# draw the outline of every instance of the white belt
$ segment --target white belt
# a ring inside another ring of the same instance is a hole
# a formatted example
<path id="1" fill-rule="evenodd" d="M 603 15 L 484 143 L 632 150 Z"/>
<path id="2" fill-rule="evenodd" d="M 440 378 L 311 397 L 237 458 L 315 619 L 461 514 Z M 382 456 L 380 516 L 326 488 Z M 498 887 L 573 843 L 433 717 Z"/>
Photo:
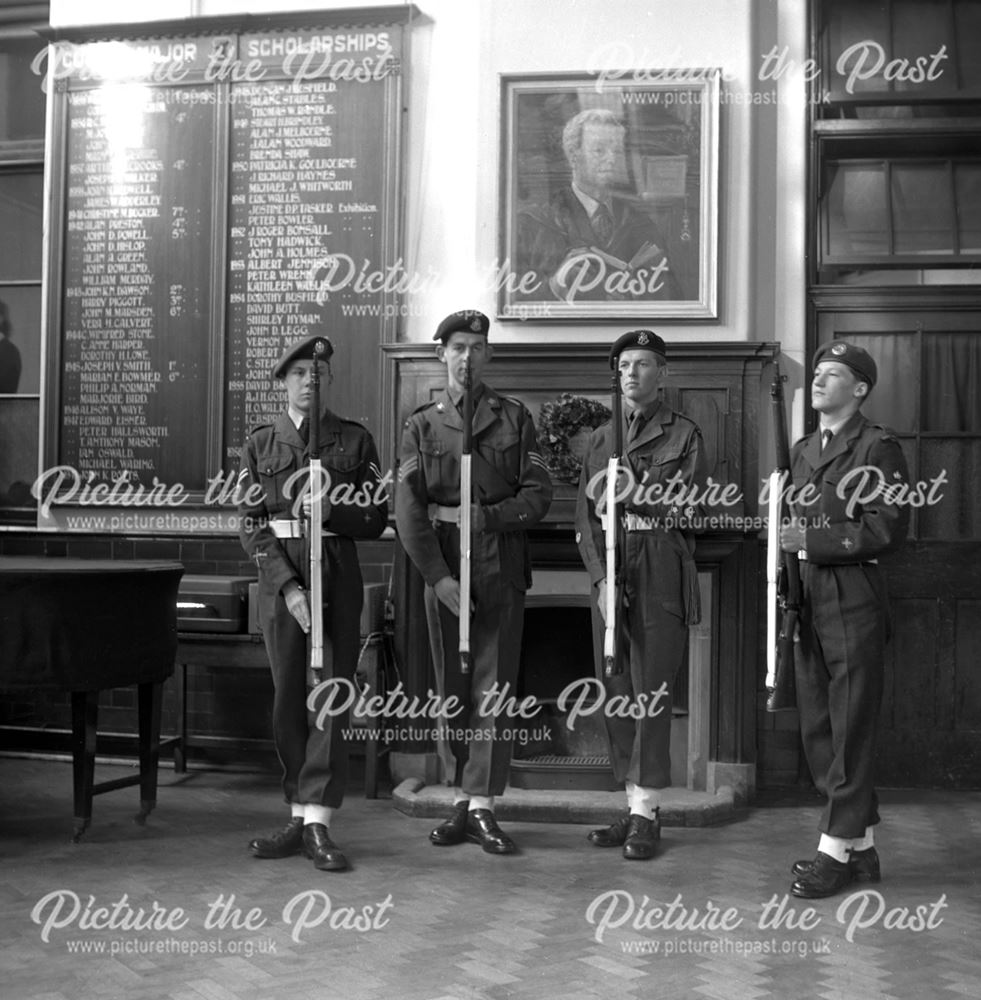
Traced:
<path id="1" fill-rule="evenodd" d="M 459 507 L 452 507 L 435 504 L 430 504 L 427 509 L 430 520 L 440 521 L 445 523 L 454 524 L 459 524 Z"/>
<path id="2" fill-rule="evenodd" d="M 664 530 L 664 526 L 660 518 L 640 515 L 633 512 L 627 512 L 624 519 L 625 531 L 632 532 L 659 530 Z"/>
<path id="3" fill-rule="evenodd" d="M 622 519 L 626 532 L 657 531 L 667 531 L 660 518 L 640 515 L 633 512 L 627 512 Z M 600 514 L 601 527 L 605 532 L 607 525 L 607 515 L 605 511 Z"/>
<path id="4" fill-rule="evenodd" d="M 269 528 L 277 538 L 283 538 L 294 539 L 306 537 L 308 533 L 306 523 L 295 519 L 271 519 L 268 524 Z M 336 537 L 336 533 L 325 529 L 322 533 L 324 537 Z"/>
<path id="5" fill-rule="evenodd" d="M 861 565 L 872 564 L 874 565 L 878 563 L 877 559 L 873 558 L 873 559 L 862 560 L 856 563 L 852 563 L 836 564 L 839 565 Z M 799 550 L 796 555 L 800 561 L 808 561 L 808 557 L 805 550 Z"/>

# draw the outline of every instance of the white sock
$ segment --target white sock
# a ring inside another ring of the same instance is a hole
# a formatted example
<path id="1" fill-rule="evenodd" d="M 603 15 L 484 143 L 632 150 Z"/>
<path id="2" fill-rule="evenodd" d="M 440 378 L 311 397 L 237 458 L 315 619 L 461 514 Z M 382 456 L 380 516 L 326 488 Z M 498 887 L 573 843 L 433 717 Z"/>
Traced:
<path id="1" fill-rule="evenodd" d="M 305 813 L 305 806 L 301 803 L 291 803 L 290 806 L 291 814 L 291 818 L 303 818 Z"/>
<path id="2" fill-rule="evenodd" d="M 874 827 L 870 826 L 866 828 L 863 837 L 856 839 L 852 842 L 852 851 L 864 851 L 870 849 L 874 846 Z"/>
<path id="3" fill-rule="evenodd" d="M 853 840 L 836 837 L 833 837 L 822 833 L 820 839 L 818 847 L 818 851 L 832 857 L 841 863 L 845 863 L 849 860 L 848 855 L 848 850 L 853 844 Z"/>
<path id="4" fill-rule="evenodd" d="M 639 815 L 649 820 L 653 820 L 660 803 L 660 790 L 636 785 L 628 780 L 625 784 L 629 813 Z"/>
<path id="5" fill-rule="evenodd" d="M 453 792 L 453 805 L 455 806 L 462 802 L 468 801 L 469 797 L 458 787 L 454 787 Z"/>
<path id="6" fill-rule="evenodd" d="M 322 824 L 329 828 L 331 824 L 332 816 L 334 811 L 333 807 L 311 804 L 304 805 L 304 819 L 305 825 L 318 824 Z"/>
<path id="7" fill-rule="evenodd" d="M 494 796 L 483 796 L 471 795 L 469 798 L 469 811 L 474 811 L 480 809 L 485 809 L 493 812 L 494 806 Z"/>

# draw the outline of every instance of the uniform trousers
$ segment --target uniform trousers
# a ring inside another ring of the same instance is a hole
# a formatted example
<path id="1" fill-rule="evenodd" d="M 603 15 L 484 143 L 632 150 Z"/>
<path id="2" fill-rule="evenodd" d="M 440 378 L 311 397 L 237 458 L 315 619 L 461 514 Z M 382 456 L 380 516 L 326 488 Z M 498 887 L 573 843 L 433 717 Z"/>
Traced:
<path id="1" fill-rule="evenodd" d="M 803 604 L 795 673 L 802 742 L 815 785 L 828 798 L 818 828 L 827 835 L 847 839 L 858 838 L 879 821 L 877 796 L 873 785 L 876 732 L 883 690 L 884 649 L 888 633 L 887 602 L 883 578 L 875 564 L 817 565 L 804 561 L 802 565 Z"/>
<path id="2" fill-rule="evenodd" d="M 498 539 L 490 533 L 474 537 L 471 593 L 475 609 L 470 622 L 471 665 L 468 676 L 459 671 L 459 618 L 439 600 L 432 587 L 426 585 L 424 598 L 438 694 L 443 703 L 452 696 L 463 709 L 450 719 L 434 720 L 441 733 L 437 743 L 445 780 L 468 795 L 493 796 L 502 794 L 507 784 L 514 739 L 504 733 L 515 728 L 516 720 L 507 714 L 493 711 L 496 699 L 491 699 L 488 711 L 482 711 L 484 695 L 495 690 L 506 697 L 516 697 L 524 617 L 524 592 L 502 577 L 498 567 Z M 459 535 L 456 529 L 440 524 L 438 534 L 449 566 L 459 564 Z"/>
<path id="3" fill-rule="evenodd" d="M 273 716 L 273 739 L 283 770 L 283 791 L 287 802 L 340 807 L 347 782 L 348 766 L 347 747 L 342 734 L 348 725 L 348 711 L 334 716 L 326 714 L 318 727 L 317 712 L 307 709 L 308 638 L 287 608 L 282 594 L 264 587 L 260 571 L 260 618 L 274 683 Z M 360 639 L 360 618 L 363 595 L 362 580 L 355 542 L 347 537 L 324 538 L 323 570 L 324 582 L 324 636 L 331 655 L 325 653 L 324 677 L 352 678 L 356 669 Z M 301 539 L 281 540 L 294 566 L 302 567 L 304 586 L 308 586 L 308 562 L 306 542 Z"/>
<path id="4" fill-rule="evenodd" d="M 672 712 L 671 691 L 678 671 L 685 661 L 688 636 L 681 585 L 682 575 L 680 557 L 661 534 L 631 532 L 628 536 L 624 593 L 626 598 L 619 629 L 620 658 L 624 668 L 621 674 L 605 678 L 600 656 L 600 673 L 606 693 L 604 720 L 610 746 L 612 768 L 617 781 L 629 781 L 644 788 L 663 788 L 671 785 L 670 745 Z M 625 704 L 644 708 L 643 717 L 636 720 L 613 710 Z M 665 694 L 653 704 L 654 696 L 664 685 Z"/>

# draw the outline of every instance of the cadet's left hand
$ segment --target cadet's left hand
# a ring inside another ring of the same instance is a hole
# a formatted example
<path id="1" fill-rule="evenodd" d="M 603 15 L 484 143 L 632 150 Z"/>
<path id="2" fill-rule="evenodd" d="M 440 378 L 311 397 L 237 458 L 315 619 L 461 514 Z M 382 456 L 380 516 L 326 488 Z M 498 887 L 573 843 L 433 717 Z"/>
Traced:
<path id="1" fill-rule="evenodd" d="M 460 582 L 449 575 L 440 579 L 433 587 L 436 596 L 455 616 L 460 617 Z M 474 611 L 474 603 L 471 598 L 470 607 L 470 613 Z"/>
<path id="2" fill-rule="evenodd" d="M 302 517 L 309 521 L 312 501 L 312 494 L 308 491 L 302 496 Z M 323 520 L 326 521 L 329 516 L 331 509 L 331 504 L 327 498 L 323 497 L 321 501 L 321 507 Z"/>
<path id="3" fill-rule="evenodd" d="M 607 606 L 607 584 L 605 580 L 601 580 L 598 585 L 597 592 L 597 606 L 604 625 L 606 624 Z"/>
<path id="4" fill-rule="evenodd" d="M 597 605 L 604 627 L 607 623 L 607 597 L 608 589 L 606 580 L 604 579 L 597 584 Z M 620 598 L 623 607 L 629 607 L 630 603 L 626 593 L 621 593 Z"/>
<path id="5" fill-rule="evenodd" d="M 806 535 L 803 521 L 793 519 L 788 523 L 783 525 L 780 530 L 780 545 L 782 550 L 788 552 L 796 552 L 806 549 Z"/>
<path id="6" fill-rule="evenodd" d="M 287 608 L 305 634 L 310 632 L 310 610 L 305 591 L 295 581 L 291 581 L 283 588 L 283 595 Z"/>

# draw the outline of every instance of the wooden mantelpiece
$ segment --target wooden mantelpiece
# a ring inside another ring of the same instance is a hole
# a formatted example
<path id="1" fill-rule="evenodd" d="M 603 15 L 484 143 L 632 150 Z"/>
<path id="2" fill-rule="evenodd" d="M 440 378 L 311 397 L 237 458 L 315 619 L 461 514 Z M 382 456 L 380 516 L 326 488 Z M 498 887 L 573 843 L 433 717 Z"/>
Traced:
<path id="1" fill-rule="evenodd" d="M 758 529 L 728 528 L 699 534 L 696 555 L 703 586 L 711 586 L 711 619 L 700 626 L 699 656 L 708 658 L 709 666 L 699 674 L 710 681 L 700 687 L 700 718 L 707 721 L 698 734 L 708 758 L 689 768 L 689 786 L 713 789 L 714 774 L 747 796 L 752 794 L 756 753 L 756 707 L 760 673 L 758 584 L 762 566 Z M 761 478 L 759 455 L 761 409 L 768 394 L 765 372 L 779 351 L 779 344 L 765 342 L 669 344 L 669 376 L 665 393 L 668 403 L 692 417 L 701 427 L 715 483 L 736 483 L 743 500 L 725 513 L 749 519 L 757 516 Z M 537 418 L 542 405 L 565 391 L 609 402 L 610 380 L 607 345 L 543 344 L 497 344 L 485 377 L 498 392 L 521 399 Z M 393 468 L 398 439 L 406 417 L 445 385 L 445 371 L 430 344 L 396 344 L 383 347 L 389 425 L 382 429 L 383 458 Z M 422 581 L 402 552 L 397 550 L 393 591 L 398 607 L 396 641 L 406 692 L 422 696 L 435 687 L 421 598 Z M 530 535 L 534 568 L 579 566 L 572 528 L 576 490 L 572 484 L 557 484 L 549 516 Z M 433 747 L 420 743 L 401 747 L 402 752 L 425 754 Z"/>

